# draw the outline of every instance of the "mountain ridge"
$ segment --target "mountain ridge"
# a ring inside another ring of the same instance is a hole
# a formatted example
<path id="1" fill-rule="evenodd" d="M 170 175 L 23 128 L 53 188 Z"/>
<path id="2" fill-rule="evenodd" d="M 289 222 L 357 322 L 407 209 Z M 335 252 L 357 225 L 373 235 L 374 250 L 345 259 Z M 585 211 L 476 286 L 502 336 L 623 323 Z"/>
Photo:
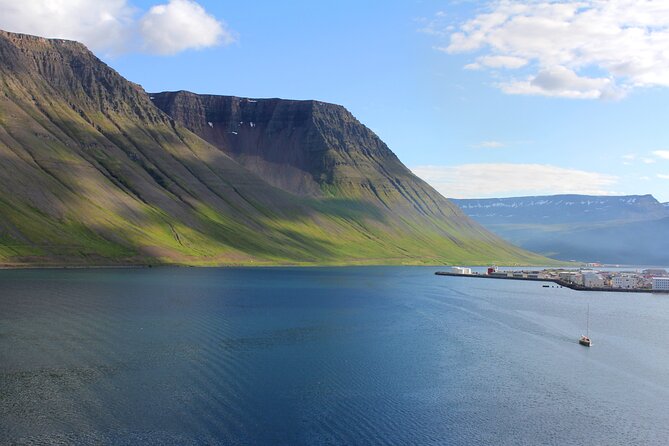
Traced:
<path id="1" fill-rule="evenodd" d="M 166 263 L 207 265 L 248 264 L 434 263 L 541 262 L 541 258 L 509 245 L 475 224 L 440 195 L 427 213 L 418 212 L 412 202 L 389 188 L 377 202 L 372 191 L 337 186 L 334 192 L 320 187 L 312 193 L 297 194 L 271 184 L 217 147 L 204 140 L 156 106 L 150 96 L 138 85 L 127 81 L 79 43 L 0 32 L 0 182 L 0 263 L 26 265 L 69 265 Z"/>
<path id="2" fill-rule="evenodd" d="M 413 203 L 416 211 L 427 214 L 437 210 L 441 214 L 462 215 L 459 209 L 438 194 L 426 183 L 414 175 L 380 139 L 342 106 L 313 100 L 301 101 L 278 99 L 245 98 L 230 96 L 200 95 L 185 91 L 150 94 L 156 105 L 183 125 L 274 185 L 295 194 L 320 197 L 345 195 L 364 196 L 387 205 L 387 194 L 400 194 Z M 382 185 L 383 191 L 375 190 Z M 331 125 L 334 120 L 340 125 Z"/>
<path id="3" fill-rule="evenodd" d="M 493 216 L 497 219 L 506 217 L 510 223 L 513 218 L 522 218 L 526 209 L 541 207 L 548 213 L 552 222 L 566 223 L 573 219 L 578 222 L 583 222 L 583 212 L 588 212 L 588 220 L 598 221 L 622 220 L 645 220 L 662 217 L 667 215 L 660 202 L 651 195 L 599 196 L 571 194 L 563 194 L 547 196 L 529 196 L 505 198 L 475 199 L 457 199 L 451 200 L 457 204 L 471 216 L 476 215 L 479 221 L 485 220 L 486 216 Z M 555 213 L 551 213 L 551 207 L 560 211 Z"/>
<path id="4" fill-rule="evenodd" d="M 669 265 L 669 244 L 660 235 L 669 232 L 669 208 L 651 195 L 603 196 L 573 195 L 515 197 L 498 199 L 469 199 L 453 200 L 472 218 L 507 240 L 527 249 L 564 260 L 592 261 L 621 264 Z"/>

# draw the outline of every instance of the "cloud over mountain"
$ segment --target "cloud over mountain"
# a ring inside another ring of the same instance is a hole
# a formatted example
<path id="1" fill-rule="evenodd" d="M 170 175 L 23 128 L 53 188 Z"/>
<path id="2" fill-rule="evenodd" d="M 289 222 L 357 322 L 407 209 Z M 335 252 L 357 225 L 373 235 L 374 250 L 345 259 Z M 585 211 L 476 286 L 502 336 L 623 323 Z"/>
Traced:
<path id="1" fill-rule="evenodd" d="M 142 51 L 154 54 L 168 55 L 191 49 L 200 49 L 221 44 L 231 44 L 235 39 L 234 34 L 225 24 L 208 13 L 194 0 L 170 0 L 166 3 L 154 5 L 144 13 L 126 0 L 61 0 L 57 2 L 49 0 L 31 0 L 18 3 L 14 0 L 0 0 L 0 28 L 10 31 L 49 37 L 80 41 L 95 50 L 109 54 Z"/>

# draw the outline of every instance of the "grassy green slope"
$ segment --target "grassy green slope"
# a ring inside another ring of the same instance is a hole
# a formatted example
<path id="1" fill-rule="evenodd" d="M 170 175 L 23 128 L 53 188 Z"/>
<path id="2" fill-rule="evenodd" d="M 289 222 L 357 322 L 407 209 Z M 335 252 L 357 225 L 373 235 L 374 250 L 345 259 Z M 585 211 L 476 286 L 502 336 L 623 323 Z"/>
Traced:
<path id="1" fill-rule="evenodd" d="M 154 106 L 141 88 L 124 80 L 79 44 L 0 32 L 0 263 L 22 265 L 73 265 L 161 263 L 203 265 L 240 264 L 290 264 L 541 263 L 544 259 L 513 247 L 464 221 L 444 221 L 436 217 L 420 218 L 409 212 L 395 217 L 355 194 L 326 198 L 299 197 L 269 185 L 211 145 L 173 121 Z"/>

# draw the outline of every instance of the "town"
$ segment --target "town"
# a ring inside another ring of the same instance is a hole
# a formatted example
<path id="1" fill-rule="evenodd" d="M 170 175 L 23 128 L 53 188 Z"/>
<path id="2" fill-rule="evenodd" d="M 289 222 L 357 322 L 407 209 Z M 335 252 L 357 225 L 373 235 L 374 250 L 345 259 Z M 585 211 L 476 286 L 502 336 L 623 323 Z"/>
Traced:
<path id="1" fill-rule="evenodd" d="M 651 268 L 638 271 L 603 271 L 591 269 L 555 269 L 533 270 L 500 270 L 496 267 L 489 267 L 485 273 L 472 272 L 472 268 L 453 266 L 447 271 L 437 272 L 436 275 L 464 276 L 497 279 L 508 279 L 550 282 L 573 289 L 588 291 L 618 291 L 641 292 L 669 292 L 669 274 L 666 269 L 656 268 Z"/>

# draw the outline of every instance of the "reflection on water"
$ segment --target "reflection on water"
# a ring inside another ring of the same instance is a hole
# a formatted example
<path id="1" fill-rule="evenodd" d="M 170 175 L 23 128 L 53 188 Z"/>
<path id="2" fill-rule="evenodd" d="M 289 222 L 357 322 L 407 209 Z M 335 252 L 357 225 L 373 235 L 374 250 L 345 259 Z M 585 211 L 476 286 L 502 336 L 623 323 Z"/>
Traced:
<path id="1" fill-rule="evenodd" d="M 565 289 L 545 289 L 538 283 L 476 280 L 433 276 L 434 268 L 368 267 L 348 268 L 190 269 L 0 271 L 0 444 L 591 444 L 667 444 L 669 411 L 669 297 L 638 294 L 581 293 Z M 588 350 L 575 343 L 585 327 L 585 308 L 591 305 L 590 328 L 595 346 Z"/>

